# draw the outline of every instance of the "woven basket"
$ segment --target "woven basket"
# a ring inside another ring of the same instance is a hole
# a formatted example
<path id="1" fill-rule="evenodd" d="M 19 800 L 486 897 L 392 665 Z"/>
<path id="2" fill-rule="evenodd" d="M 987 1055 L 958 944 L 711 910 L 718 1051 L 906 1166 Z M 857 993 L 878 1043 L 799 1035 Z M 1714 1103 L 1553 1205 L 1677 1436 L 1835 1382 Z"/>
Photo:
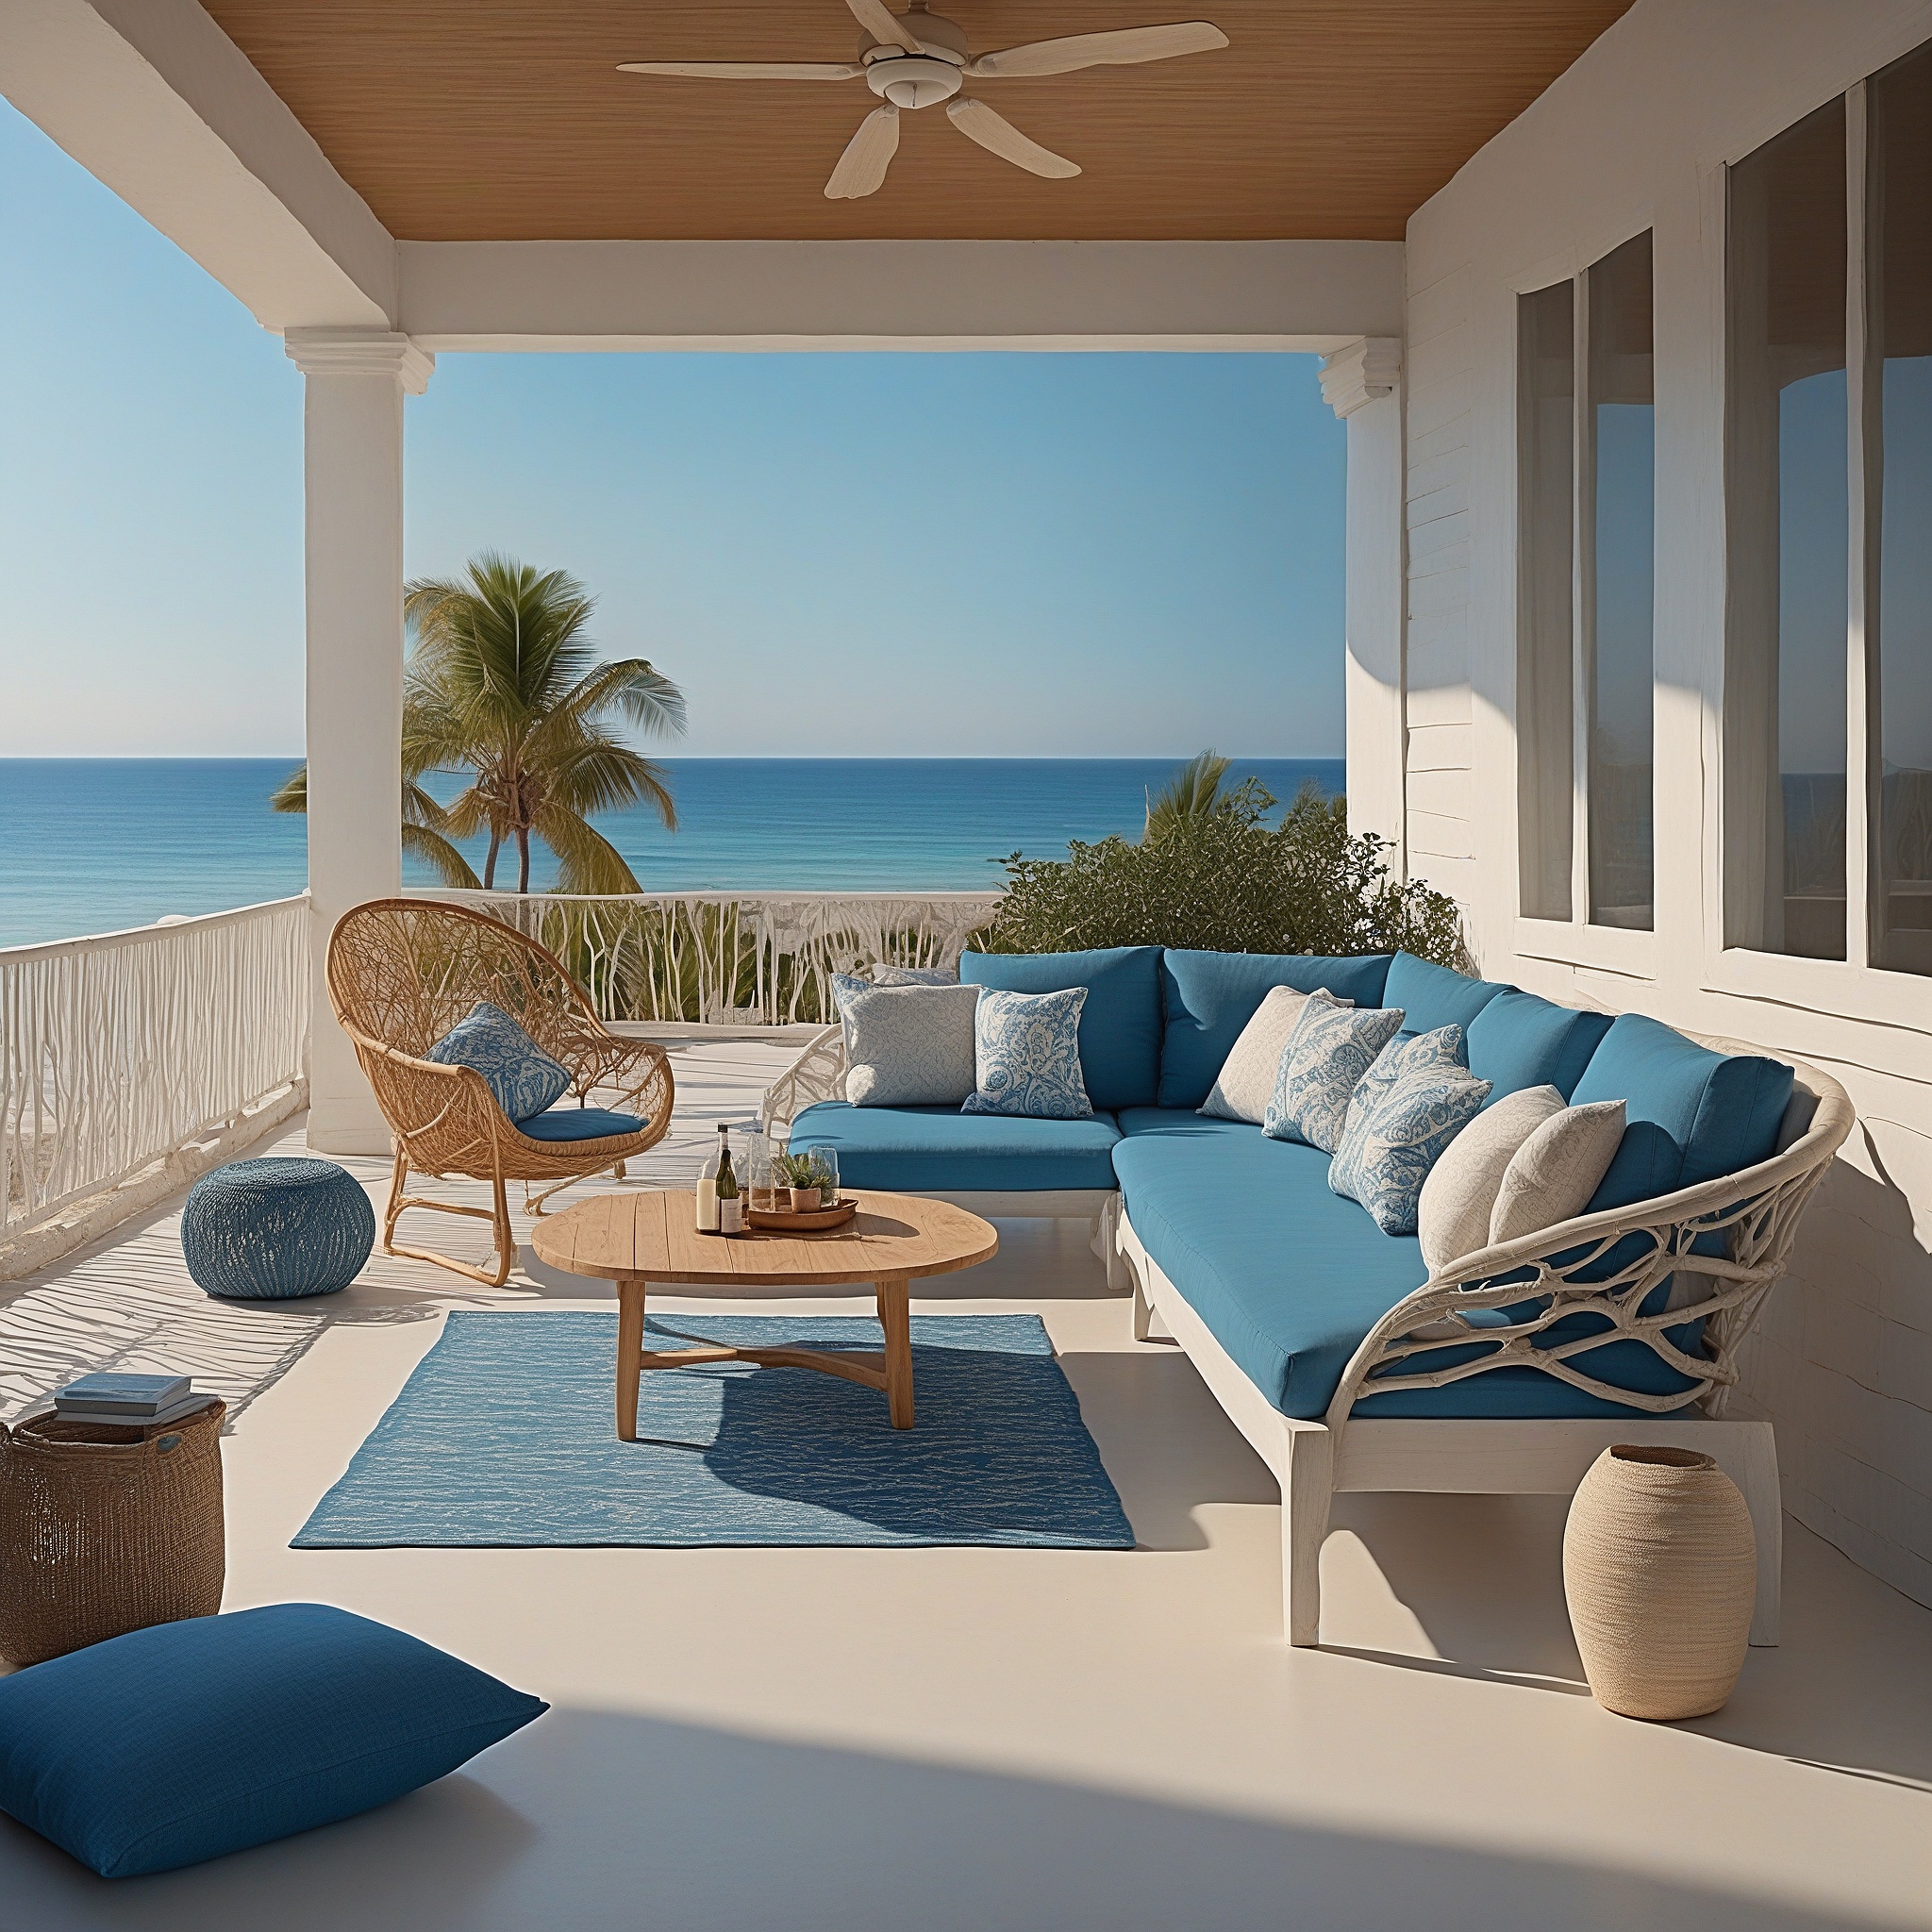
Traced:
<path id="1" fill-rule="evenodd" d="M 111 1425 L 40 1413 L 0 1432 L 0 1657 L 21 1665 L 39 1662 L 143 1626 L 217 1612 L 225 1580 L 225 1531 L 219 1436 L 225 1407 L 216 1400 L 206 1409 L 163 1425 Z"/>

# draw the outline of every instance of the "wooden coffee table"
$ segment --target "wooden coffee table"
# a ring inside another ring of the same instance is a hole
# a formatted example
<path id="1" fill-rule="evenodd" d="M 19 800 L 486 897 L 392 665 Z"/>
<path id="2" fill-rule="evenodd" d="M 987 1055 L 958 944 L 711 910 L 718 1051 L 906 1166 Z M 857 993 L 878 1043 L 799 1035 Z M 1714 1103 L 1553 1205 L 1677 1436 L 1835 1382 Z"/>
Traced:
<path id="1" fill-rule="evenodd" d="M 730 1360 L 821 1371 L 885 1392 L 892 1427 L 908 1430 L 914 1420 L 913 1373 L 909 1335 L 908 1283 L 913 1279 L 962 1270 L 989 1259 L 998 1251 L 997 1234 L 990 1224 L 958 1206 L 918 1197 L 855 1190 L 860 1209 L 850 1223 L 822 1233 L 801 1235 L 755 1230 L 734 1239 L 696 1232 L 694 1198 L 689 1190 L 599 1194 L 536 1224 L 531 1242 L 541 1260 L 568 1273 L 615 1280 L 620 1309 L 616 1382 L 616 1435 L 635 1441 L 641 1372 Z M 781 1284 L 821 1287 L 873 1283 L 886 1344 L 883 1351 L 736 1348 L 718 1344 L 653 1352 L 642 1347 L 647 1286 L 759 1288 Z"/>

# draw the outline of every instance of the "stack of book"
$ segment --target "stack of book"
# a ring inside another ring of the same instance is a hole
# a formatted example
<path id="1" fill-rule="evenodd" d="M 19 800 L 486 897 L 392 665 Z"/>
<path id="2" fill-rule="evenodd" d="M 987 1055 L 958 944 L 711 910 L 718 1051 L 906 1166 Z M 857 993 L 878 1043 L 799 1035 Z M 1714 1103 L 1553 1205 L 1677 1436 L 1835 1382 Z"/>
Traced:
<path id="1" fill-rule="evenodd" d="M 56 1413 L 69 1420 L 134 1426 L 171 1422 L 205 1407 L 215 1399 L 211 1394 L 194 1392 L 189 1376 L 94 1372 L 62 1388 L 55 1396 Z"/>

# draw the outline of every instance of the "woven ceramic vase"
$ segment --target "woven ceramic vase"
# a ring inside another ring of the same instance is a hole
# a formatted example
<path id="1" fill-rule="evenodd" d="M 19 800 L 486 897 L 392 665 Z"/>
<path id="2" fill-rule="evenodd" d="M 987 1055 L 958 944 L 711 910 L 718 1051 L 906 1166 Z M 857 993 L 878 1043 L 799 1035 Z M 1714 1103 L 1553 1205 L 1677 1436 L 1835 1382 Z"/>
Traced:
<path id="1" fill-rule="evenodd" d="M 1563 1574 L 1570 1616 L 1591 1692 L 1605 1708 L 1647 1720 L 1679 1720 L 1714 1712 L 1727 1701 L 1743 1664 L 1756 1591 L 1756 1539 L 1742 1494 L 1708 1456 L 1678 1449 L 1617 1445 L 1607 1449 L 1587 1473 L 1572 1503 L 1563 1541 Z"/>

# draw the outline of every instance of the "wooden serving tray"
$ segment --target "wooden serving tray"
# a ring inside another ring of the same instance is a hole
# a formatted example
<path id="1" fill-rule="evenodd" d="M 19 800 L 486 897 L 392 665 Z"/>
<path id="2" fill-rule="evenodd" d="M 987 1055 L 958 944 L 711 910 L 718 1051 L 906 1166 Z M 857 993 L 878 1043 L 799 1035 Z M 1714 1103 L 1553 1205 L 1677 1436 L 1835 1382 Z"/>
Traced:
<path id="1" fill-rule="evenodd" d="M 831 1208 L 801 1211 L 746 1208 L 745 1215 L 747 1224 L 753 1227 L 775 1231 L 803 1232 L 827 1229 L 841 1225 L 854 1218 L 859 1205 L 856 1198 L 846 1197 Z"/>

